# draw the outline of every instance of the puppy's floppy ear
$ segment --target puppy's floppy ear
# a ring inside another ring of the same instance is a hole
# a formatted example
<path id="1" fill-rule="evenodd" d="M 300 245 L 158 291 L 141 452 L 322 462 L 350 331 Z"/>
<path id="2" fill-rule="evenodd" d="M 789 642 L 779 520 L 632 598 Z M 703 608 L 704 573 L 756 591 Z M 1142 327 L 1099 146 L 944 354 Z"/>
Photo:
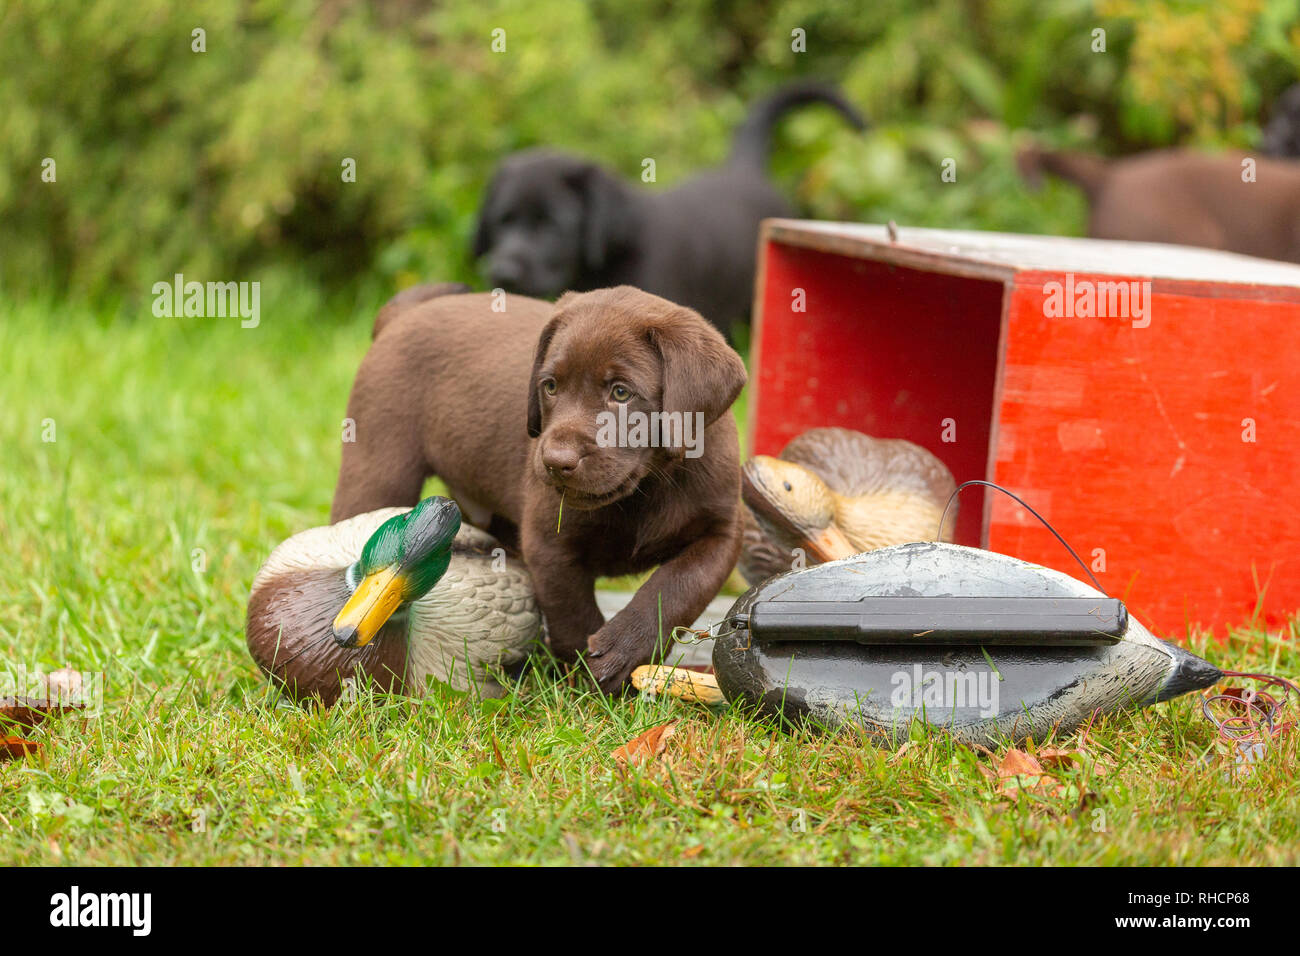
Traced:
<path id="1" fill-rule="evenodd" d="M 705 425 L 713 423 L 731 406 L 748 379 L 742 359 L 727 343 L 722 334 L 695 311 L 682 307 L 677 308 L 651 323 L 648 330 L 651 341 L 660 354 L 662 366 L 662 410 L 666 413 L 678 412 L 685 415 L 703 412 Z M 685 449 L 673 448 L 674 454 L 681 455 Z"/>
<path id="2" fill-rule="evenodd" d="M 595 163 L 584 163 L 569 174 L 568 180 L 583 196 L 582 256 L 584 269 L 591 273 L 599 273 L 632 246 L 637 228 L 625 186 Z"/>
<path id="3" fill-rule="evenodd" d="M 542 427 L 540 397 L 538 393 L 537 380 L 551 341 L 562 322 L 562 318 L 557 315 L 549 321 L 540 334 L 536 348 L 534 361 L 530 375 L 529 386 L 527 424 L 527 430 L 529 438 L 537 438 L 541 433 Z"/>

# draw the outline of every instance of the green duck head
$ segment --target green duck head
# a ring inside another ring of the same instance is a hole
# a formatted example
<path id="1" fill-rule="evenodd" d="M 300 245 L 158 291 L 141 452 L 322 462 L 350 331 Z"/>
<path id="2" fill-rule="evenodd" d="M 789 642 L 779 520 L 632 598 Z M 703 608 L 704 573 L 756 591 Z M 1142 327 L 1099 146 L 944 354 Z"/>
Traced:
<path id="1" fill-rule="evenodd" d="M 368 644 L 397 611 L 427 594 L 445 573 L 450 563 L 453 541 L 461 526 L 461 513 L 456 503 L 446 498 L 434 496 L 423 500 L 407 513 L 393 517 L 380 526 L 367 540 L 357 561 L 347 569 L 347 580 L 352 594 L 333 622 L 333 634 L 338 644 L 348 647 L 362 647 Z"/>

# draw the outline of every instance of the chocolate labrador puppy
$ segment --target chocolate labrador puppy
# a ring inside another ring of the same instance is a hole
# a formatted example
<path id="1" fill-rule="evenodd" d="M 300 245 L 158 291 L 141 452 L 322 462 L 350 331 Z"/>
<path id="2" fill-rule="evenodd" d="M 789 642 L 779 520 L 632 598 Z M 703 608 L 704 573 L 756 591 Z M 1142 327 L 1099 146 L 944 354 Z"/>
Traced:
<path id="1" fill-rule="evenodd" d="M 1022 174 L 1033 185 L 1044 170 L 1079 184 L 1091 202 L 1089 237 L 1199 246 L 1272 259 L 1300 262 L 1300 161 L 1254 157 L 1254 180 L 1243 179 L 1243 160 L 1249 157 L 1241 153 L 1208 154 L 1190 150 L 1160 150 L 1112 160 L 1086 153 L 1022 149 L 1017 158 Z"/>
<path id="2" fill-rule="evenodd" d="M 472 249 L 475 258 L 486 257 L 485 272 L 493 287 L 544 298 L 568 289 L 587 290 L 627 283 L 697 310 L 725 332 L 733 320 L 747 318 L 753 293 L 757 238 L 761 219 L 794 215 L 794 209 L 767 180 L 765 171 L 773 126 L 785 112 L 801 104 L 823 102 L 837 109 L 857 130 L 865 128 L 865 119 L 836 91 L 820 83 L 802 82 L 788 85 L 757 105 L 736 135 L 727 163 L 663 192 L 627 182 L 592 161 L 545 149 L 528 150 L 507 157 L 496 171 L 483 202 Z"/>
<path id="3" fill-rule="evenodd" d="M 583 655 L 602 690 L 615 691 L 677 626 L 692 624 L 721 587 L 737 559 L 740 544 L 738 443 L 730 407 L 747 379 L 741 359 L 698 313 L 629 286 L 564 296 L 555 304 L 511 295 L 500 312 L 489 294 L 405 295 L 406 308 L 385 306 L 386 318 L 357 374 L 348 406 L 357 440 L 345 444 L 330 520 L 335 521 L 384 506 L 416 504 L 426 476 L 439 475 L 469 521 L 521 546 L 557 657 L 571 662 Z M 594 580 L 655 569 L 625 609 L 606 622 L 596 606 Z"/>

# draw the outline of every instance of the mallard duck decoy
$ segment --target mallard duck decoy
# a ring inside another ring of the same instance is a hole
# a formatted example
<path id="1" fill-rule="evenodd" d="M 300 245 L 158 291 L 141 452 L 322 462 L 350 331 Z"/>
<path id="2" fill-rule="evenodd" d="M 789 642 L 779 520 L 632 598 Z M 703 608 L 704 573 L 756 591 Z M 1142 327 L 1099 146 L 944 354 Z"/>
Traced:
<path id="1" fill-rule="evenodd" d="M 808 566 L 896 544 L 934 539 L 944 507 L 956 486 L 952 475 L 940 460 L 925 449 L 903 439 L 879 439 L 842 427 L 810 429 L 789 442 L 778 457 L 756 456 L 745 464 L 742 475 L 742 494 L 745 504 L 743 546 L 738 568 L 751 586 L 791 569 L 796 549 L 802 551 Z M 957 509 L 954 501 L 940 539 L 951 542 Z"/>
<path id="2" fill-rule="evenodd" d="M 461 524 L 460 508 L 447 498 L 429 497 L 412 509 L 386 508 L 293 535 L 275 549 L 255 576 L 248 604 L 246 634 L 249 650 L 259 667 L 293 699 L 334 703 L 349 678 L 369 677 L 379 690 L 421 694 L 431 678 L 461 691 L 474 687 L 485 696 L 500 696 L 505 691 L 492 675 L 494 669 L 521 661 L 541 635 L 542 620 L 524 563 L 507 555 L 489 534 Z"/>

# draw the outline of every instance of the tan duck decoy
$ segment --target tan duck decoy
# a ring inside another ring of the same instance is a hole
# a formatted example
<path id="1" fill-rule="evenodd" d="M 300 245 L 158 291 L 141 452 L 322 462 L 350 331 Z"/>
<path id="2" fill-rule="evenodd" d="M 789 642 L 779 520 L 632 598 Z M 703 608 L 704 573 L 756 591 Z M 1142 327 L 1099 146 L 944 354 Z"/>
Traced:
<path id="1" fill-rule="evenodd" d="M 248 648 L 258 666 L 294 700 L 317 699 L 329 705 L 339 698 L 348 680 L 370 680 L 378 690 L 422 694 L 433 680 L 463 691 L 473 688 L 484 696 L 500 696 L 505 692 L 493 676 L 497 669 L 519 662 L 541 638 L 542 621 L 528 573 L 522 562 L 508 557 L 489 534 L 461 524 L 459 508 L 448 499 L 431 496 L 412 509 L 385 508 L 291 536 L 272 552 L 254 579 L 248 605 L 246 631 Z"/>
<path id="2" fill-rule="evenodd" d="M 778 457 L 756 456 L 745 464 L 742 475 L 742 495 L 746 505 L 744 535 L 739 570 L 751 586 L 801 564 L 812 565 L 896 544 L 934 539 L 943 510 L 956 484 L 950 472 L 931 452 L 903 439 L 878 439 L 846 428 L 813 428 L 790 441 Z M 951 542 L 957 510 L 954 502 L 940 539 Z"/>

